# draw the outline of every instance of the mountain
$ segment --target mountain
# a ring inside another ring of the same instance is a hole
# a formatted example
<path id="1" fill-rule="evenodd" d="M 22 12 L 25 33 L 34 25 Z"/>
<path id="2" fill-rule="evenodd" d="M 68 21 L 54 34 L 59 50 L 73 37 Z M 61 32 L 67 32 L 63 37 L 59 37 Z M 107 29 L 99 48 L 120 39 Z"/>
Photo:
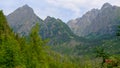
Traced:
<path id="1" fill-rule="evenodd" d="M 7 21 L 8 21 L 10 26 L 13 30 L 15 32 L 21 35 L 26 35 L 24 36 L 28 35 L 31 29 L 36 23 L 41 23 L 39 24 L 44 25 L 43 20 L 38 17 L 34 12 L 32 8 L 31 8 L 27 5 L 25 5 L 17 9 L 13 12 L 7 16 Z"/>
<path id="2" fill-rule="evenodd" d="M 112 4 L 106 3 L 102 6 L 102 8 L 100 9 L 93 9 L 90 11 L 89 11 L 80 18 L 74 19 L 76 20 L 71 20 L 67 23 L 68 25 L 75 34 L 77 35 L 87 37 L 85 36 L 89 37 L 92 36 L 90 37 L 98 36 L 100 37 L 105 35 L 109 36 L 108 35 L 112 36 L 115 35 L 117 28 L 118 25 L 120 25 L 120 7 L 114 6 L 110 5 Z"/>
<path id="3" fill-rule="evenodd" d="M 71 20 L 67 23 L 68 25 L 75 34 L 79 36 L 84 36 L 85 35 L 84 32 L 87 27 L 91 24 L 93 19 L 95 18 L 98 13 L 99 10 L 97 9 L 91 9 L 93 10 L 89 11 L 80 18 L 74 19 L 76 20 Z"/>
<path id="4" fill-rule="evenodd" d="M 75 38 L 77 36 L 73 34 L 73 33 L 67 25 L 68 24 L 65 24 L 62 20 L 58 19 L 56 19 L 53 17 L 48 16 L 44 21 L 45 25 L 46 24 L 48 31 L 49 32 L 45 32 L 46 34 L 46 38 L 51 38 L 52 40 L 53 41 L 62 43 L 63 42 L 70 41 L 70 40 Z"/>
<path id="5" fill-rule="evenodd" d="M 40 19 L 34 12 L 32 8 L 31 8 L 27 5 L 25 5 L 17 9 L 12 13 L 7 16 L 7 19 L 11 28 L 12 28 L 14 32 L 21 34 L 19 35 L 23 35 L 25 36 L 29 35 L 30 32 L 32 27 L 37 23 L 41 24 L 40 25 L 40 29 L 39 33 L 42 37 L 44 39 L 48 39 L 46 38 L 50 39 L 50 43 L 53 44 L 61 43 L 69 41 L 73 39 L 75 39 L 75 37 L 77 37 L 70 29 L 67 24 L 65 24 L 62 20 L 58 19 L 56 19 L 53 17 L 48 16 L 45 20 Z"/>

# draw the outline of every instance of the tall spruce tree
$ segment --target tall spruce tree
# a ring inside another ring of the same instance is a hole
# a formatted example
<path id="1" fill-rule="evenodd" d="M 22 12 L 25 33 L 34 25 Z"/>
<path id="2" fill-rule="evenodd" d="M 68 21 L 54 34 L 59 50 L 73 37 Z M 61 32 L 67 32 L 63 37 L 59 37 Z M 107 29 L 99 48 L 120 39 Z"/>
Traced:
<path id="1" fill-rule="evenodd" d="M 120 36 L 120 26 L 118 26 L 118 29 L 117 36 Z"/>
<path id="2" fill-rule="evenodd" d="M 18 63 L 18 57 L 19 55 L 18 56 L 19 52 L 18 54 L 19 50 L 19 45 L 15 39 L 15 35 L 14 34 L 11 30 L 7 22 L 6 18 L 3 13 L 4 12 L 0 11 L 0 67 L 3 68 L 7 68 L 5 67 L 11 68 L 16 67 L 14 66 L 18 65 L 19 61 Z"/>

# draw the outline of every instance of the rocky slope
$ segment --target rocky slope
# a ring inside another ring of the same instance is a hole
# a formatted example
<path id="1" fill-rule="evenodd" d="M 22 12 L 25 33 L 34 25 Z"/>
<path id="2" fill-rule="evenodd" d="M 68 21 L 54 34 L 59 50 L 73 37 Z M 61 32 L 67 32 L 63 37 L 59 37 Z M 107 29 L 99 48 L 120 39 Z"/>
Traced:
<path id="1" fill-rule="evenodd" d="M 102 7 L 101 9 L 93 9 L 90 11 L 89 11 L 80 18 L 78 18 L 74 20 L 72 20 L 67 23 L 68 25 L 76 35 L 83 36 L 85 36 L 83 37 L 90 35 L 88 36 L 92 35 L 96 36 L 109 35 L 115 35 L 115 33 L 117 29 L 117 27 L 120 23 L 120 18 L 119 20 L 120 16 L 120 7 L 110 5 L 109 3 L 105 3 Z"/>
<path id="2" fill-rule="evenodd" d="M 62 43 L 63 42 L 70 41 L 70 40 L 75 38 L 77 36 L 75 35 L 74 35 L 72 31 L 70 29 L 62 20 L 58 19 L 56 19 L 53 17 L 48 16 L 44 21 L 45 25 L 46 24 L 48 30 L 47 34 L 45 31 L 46 35 L 47 38 L 52 38 L 52 41 L 61 42 Z"/>
<path id="3" fill-rule="evenodd" d="M 28 35 L 31 29 L 37 22 L 41 24 L 43 24 L 42 18 L 41 20 L 38 16 L 35 15 L 35 14 L 32 8 L 31 8 L 27 5 L 25 5 L 17 9 L 13 12 L 7 16 L 7 21 L 8 19 L 9 25 L 14 29 L 12 30 L 22 35 Z"/>

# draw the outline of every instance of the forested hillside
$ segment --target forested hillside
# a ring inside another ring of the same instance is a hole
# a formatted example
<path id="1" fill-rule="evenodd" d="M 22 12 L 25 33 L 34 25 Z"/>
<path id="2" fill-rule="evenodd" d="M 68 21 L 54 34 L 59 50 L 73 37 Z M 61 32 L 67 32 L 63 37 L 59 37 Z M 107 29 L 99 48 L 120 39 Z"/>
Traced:
<path id="1" fill-rule="evenodd" d="M 29 42 L 28 40 L 27 42 L 25 37 L 20 37 L 18 34 L 14 33 L 13 32 L 8 25 L 7 21 L 6 20 L 5 16 L 4 16 L 2 11 L 0 11 L 0 68 L 75 68 L 76 66 L 76 64 L 72 63 L 69 59 L 58 53 L 52 51 L 52 49 L 51 51 L 47 45 L 46 45 L 48 41 L 46 40 L 42 40 L 40 36 L 39 35 L 38 31 L 39 29 L 38 30 L 39 27 L 37 23 L 36 26 L 32 28 L 31 32 L 29 36 Z"/>

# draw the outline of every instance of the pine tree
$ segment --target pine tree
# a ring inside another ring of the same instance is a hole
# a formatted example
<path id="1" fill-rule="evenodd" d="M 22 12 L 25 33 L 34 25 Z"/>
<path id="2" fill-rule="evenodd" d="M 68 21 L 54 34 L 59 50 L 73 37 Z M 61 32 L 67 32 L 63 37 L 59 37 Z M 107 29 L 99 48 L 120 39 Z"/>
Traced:
<path id="1" fill-rule="evenodd" d="M 118 26 L 118 31 L 116 35 L 119 36 L 120 36 L 120 26 Z"/>
<path id="2" fill-rule="evenodd" d="M 33 27 L 30 34 L 29 42 L 28 46 L 29 44 L 29 48 L 27 49 L 29 49 L 29 53 L 26 53 L 29 55 L 29 59 L 27 60 L 31 60 L 29 64 L 27 65 L 32 65 L 33 68 L 37 68 L 35 67 L 40 68 L 47 68 L 46 56 L 47 58 L 45 50 L 47 42 L 44 40 L 43 41 L 39 34 L 39 24 L 36 24 L 35 27 Z"/>
<path id="3" fill-rule="evenodd" d="M 11 68 L 15 67 L 18 63 L 18 58 L 19 54 L 18 56 L 19 52 L 18 54 L 19 50 L 19 45 L 15 39 L 15 35 L 14 34 L 11 30 L 7 22 L 6 18 L 3 13 L 4 12 L 0 11 L 0 67 L 6 67 L 4 68 L 8 67 Z"/>
<path id="4" fill-rule="evenodd" d="M 6 40 L 7 40 L 7 38 L 11 33 L 10 27 L 8 26 L 7 21 L 2 11 L 0 11 L 0 39 L 1 43 L 0 43 L 1 45 L 3 41 Z"/>

